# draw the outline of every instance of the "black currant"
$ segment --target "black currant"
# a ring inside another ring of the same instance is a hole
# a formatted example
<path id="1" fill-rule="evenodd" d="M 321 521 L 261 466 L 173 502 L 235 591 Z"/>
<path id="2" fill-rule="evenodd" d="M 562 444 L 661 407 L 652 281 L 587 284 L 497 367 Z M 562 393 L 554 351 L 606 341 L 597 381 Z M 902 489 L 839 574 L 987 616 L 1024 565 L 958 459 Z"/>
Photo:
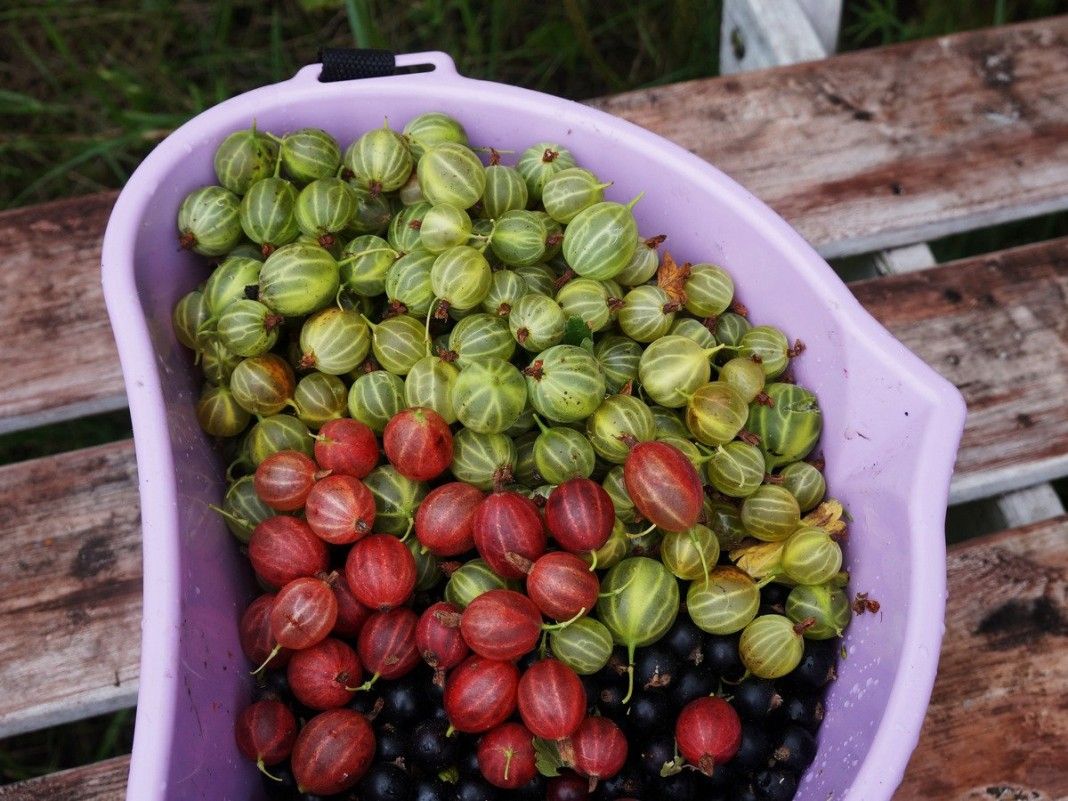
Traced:
<path id="1" fill-rule="evenodd" d="M 795 669 L 782 680 L 790 686 L 818 689 L 824 686 L 836 676 L 836 664 L 840 642 L 836 639 L 829 640 L 806 640 L 803 655 L 801 661 Z"/>
<path id="2" fill-rule="evenodd" d="M 676 622 L 661 641 L 660 644 L 669 649 L 678 659 L 693 662 L 703 662 L 701 647 L 705 634 L 684 615 L 680 615 Z"/>
<path id="3" fill-rule="evenodd" d="M 780 706 L 783 698 L 778 694 L 774 685 L 771 681 L 751 678 L 738 684 L 734 689 L 731 703 L 742 718 L 754 720 L 764 720 L 770 712 Z"/>
<path id="4" fill-rule="evenodd" d="M 791 801 L 796 793 L 797 787 L 797 779 L 795 774 L 789 771 L 777 769 L 769 769 L 758 772 L 754 778 L 753 787 L 758 801 Z"/>
<path id="5" fill-rule="evenodd" d="M 781 722 L 794 724 L 802 726 L 812 732 L 817 731 L 824 718 L 824 708 L 822 700 L 817 695 L 803 694 L 786 696 L 781 706 L 776 712 L 776 719 Z"/>
<path id="6" fill-rule="evenodd" d="M 398 759 L 402 759 L 407 755 L 408 747 L 407 738 L 402 735 L 391 725 L 376 727 L 376 760 L 382 762 L 393 762 Z"/>
<path id="7" fill-rule="evenodd" d="M 635 673 L 634 682 L 636 687 L 648 690 L 669 688 L 677 673 L 679 666 L 679 659 L 668 649 L 658 645 L 639 650 L 635 662 Z"/>
<path id="8" fill-rule="evenodd" d="M 458 746 L 458 737 L 446 735 L 448 724 L 444 721 L 433 719 L 417 724 L 412 733 L 409 748 L 409 754 L 412 762 L 430 771 L 437 772 L 449 766 L 455 758 Z"/>
<path id="9" fill-rule="evenodd" d="M 500 796 L 499 791 L 479 776 L 468 775 L 461 777 L 455 786 L 455 801 L 496 801 Z"/>
<path id="10" fill-rule="evenodd" d="M 699 666 L 692 665 L 683 668 L 669 689 L 669 695 L 674 705 L 680 708 L 696 698 L 712 694 L 717 688 L 717 680 L 714 674 L 703 665 Z"/>
<path id="11" fill-rule="evenodd" d="M 740 747 L 731 764 L 743 771 L 749 771 L 762 769 L 768 766 L 773 746 L 772 740 L 763 725 L 747 722 L 742 724 Z"/>
<path id="12" fill-rule="evenodd" d="M 624 728 L 634 736 L 647 737 L 659 731 L 670 728 L 674 723 L 671 706 L 666 696 L 659 693 L 644 693 L 631 699 L 630 703 L 623 721 Z"/>
<path id="13" fill-rule="evenodd" d="M 394 684 L 384 690 L 382 696 L 384 704 L 380 716 L 383 721 L 401 725 L 410 724 L 426 717 L 429 710 L 429 704 L 422 686 L 414 681 L 403 681 Z"/>
<path id="14" fill-rule="evenodd" d="M 414 790 L 411 778 L 404 770 L 395 764 L 385 763 L 379 763 L 371 766 L 359 783 L 359 796 L 362 801 L 409 801 Z"/>
<path id="15" fill-rule="evenodd" d="M 792 725 L 786 728 L 773 754 L 774 759 L 777 767 L 784 767 L 796 771 L 802 771 L 810 765 L 816 756 L 817 744 L 815 737 L 806 729 L 796 725 Z"/>
<path id="16" fill-rule="evenodd" d="M 416 782 L 414 790 L 413 801 L 450 801 L 450 797 L 452 790 L 452 786 L 445 782 L 439 779 L 422 779 Z"/>
<path id="17" fill-rule="evenodd" d="M 646 777 L 659 777 L 664 764 L 673 760 L 675 756 L 675 740 L 673 734 L 665 732 L 653 736 L 647 739 L 639 754 L 641 768 Z"/>
<path id="18" fill-rule="evenodd" d="M 657 787 L 657 798 L 671 799 L 671 801 L 693 801 L 696 792 L 695 781 L 695 771 L 685 770 L 671 776 L 659 778 L 646 784 Z"/>
<path id="19" fill-rule="evenodd" d="M 707 636 L 702 649 L 705 662 L 708 668 L 721 677 L 729 679 L 736 679 L 742 676 L 745 670 L 739 655 L 737 636 Z"/>

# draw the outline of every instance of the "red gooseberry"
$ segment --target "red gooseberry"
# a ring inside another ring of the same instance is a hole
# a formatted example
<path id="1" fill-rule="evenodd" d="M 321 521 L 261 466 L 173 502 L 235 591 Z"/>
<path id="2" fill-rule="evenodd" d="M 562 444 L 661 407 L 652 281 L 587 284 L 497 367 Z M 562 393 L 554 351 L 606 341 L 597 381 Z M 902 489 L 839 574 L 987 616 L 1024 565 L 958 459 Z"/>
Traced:
<path id="1" fill-rule="evenodd" d="M 628 750 L 627 739 L 616 723 L 605 717 L 591 716 L 585 719 L 571 737 L 569 743 L 562 751 L 576 771 L 594 780 L 606 779 L 615 776 L 622 768 L 626 761 Z"/>
<path id="2" fill-rule="evenodd" d="M 343 706 L 351 699 L 352 688 L 362 680 L 362 669 L 356 653 L 352 648 L 339 640 L 328 637 L 315 645 L 295 652 L 288 665 L 287 676 L 290 688 L 297 700 L 306 706 L 316 710 L 324 710 Z"/>
<path id="3" fill-rule="evenodd" d="M 573 669 L 556 659 L 543 659 L 530 666 L 519 680 L 517 700 L 520 716 L 526 726 L 538 737 L 550 740 L 560 740 L 573 734 L 586 716 L 587 700 L 584 685 Z"/>
<path id="4" fill-rule="evenodd" d="M 444 708 L 453 728 L 464 733 L 479 733 L 487 731 L 504 722 L 515 711 L 519 676 L 517 667 L 511 662 L 487 659 L 474 654 L 449 673 L 444 690 Z"/>
<path id="5" fill-rule="evenodd" d="M 291 764 L 299 792 L 326 795 L 336 794 L 353 787 L 369 768 L 375 752 L 376 742 L 372 726 L 361 713 L 346 708 L 327 710 L 312 718 L 299 732 L 292 751 Z"/>
<path id="6" fill-rule="evenodd" d="M 435 672 L 435 682 L 443 681 L 445 671 L 457 665 L 469 655 L 469 648 L 462 635 L 459 627 L 461 616 L 459 607 L 447 602 L 438 602 L 427 608 L 419 618 L 416 629 L 416 644 L 422 658 Z"/>
<path id="7" fill-rule="evenodd" d="M 359 479 L 344 475 L 331 475 L 317 481 L 308 494 L 305 503 L 305 517 L 309 526 L 321 538 L 330 544 L 349 544 L 371 533 L 375 518 L 375 506 L 373 494 Z"/>
<path id="8" fill-rule="evenodd" d="M 567 621 L 591 611 L 598 600 L 600 584 L 596 575 L 581 558 L 571 553 L 557 551 L 546 553 L 534 562 L 526 579 L 527 595 L 547 617 L 559 621 Z"/>
<path id="9" fill-rule="evenodd" d="M 262 461 L 256 469 L 254 477 L 254 487 L 257 494 L 264 503 L 278 511 L 292 511 L 302 508 L 315 480 L 316 473 L 319 469 L 314 461 L 304 454 L 293 450 L 283 450 L 272 454 Z"/>
<path id="10" fill-rule="evenodd" d="M 589 781 L 571 772 L 561 772 L 560 775 L 550 778 L 547 784 L 546 801 L 586 801 L 590 798 Z"/>
<path id="11" fill-rule="evenodd" d="M 735 756 L 741 744 L 741 724 L 738 714 L 730 704 L 721 698 L 713 696 L 697 698 L 684 706 L 676 721 L 675 733 L 680 753 L 688 762 L 706 775 L 712 775 L 714 767 L 727 762 Z"/>
<path id="12" fill-rule="evenodd" d="M 274 594 L 269 593 L 258 596 L 243 613 L 239 626 L 239 637 L 242 650 L 248 660 L 255 665 L 263 664 L 268 668 L 281 668 L 286 666 L 293 652 L 287 648 L 275 649 L 277 644 L 271 631 L 270 612 L 276 598 Z"/>
<path id="13" fill-rule="evenodd" d="M 374 676 L 360 688 L 369 689 L 379 677 L 389 680 L 399 678 L 414 669 L 420 661 L 420 656 L 416 643 L 415 633 L 418 617 L 411 609 L 403 607 L 383 612 L 374 613 L 368 620 L 361 631 L 357 643 L 357 652 L 362 663 Z"/>
<path id="14" fill-rule="evenodd" d="M 270 777 L 265 767 L 280 763 L 289 757 L 297 736 L 297 722 L 289 707 L 276 699 L 264 699 L 253 703 L 240 713 L 235 724 L 235 738 L 239 751 L 247 758 L 256 762 L 258 768 Z"/>
<path id="15" fill-rule="evenodd" d="M 280 515 L 267 518 L 254 528 L 248 544 L 248 555 L 254 571 L 266 583 L 275 587 L 280 587 L 297 578 L 313 576 L 327 569 L 329 562 L 329 553 L 326 545 L 304 521 L 288 515 Z"/>
<path id="16" fill-rule="evenodd" d="M 373 430 L 362 422 L 349 418 L 341 418 L 328 421 L 321 427 L 314 446 L 315 459 L 321 469 L 336 474 L 349 475 L 359 479 L 366 477 L 378 464 L 380 453 L 377 441 Z"/>
<path id="17" fill-rule="evenodd" d="M 664 531 L 675 532 L 688 530 L 695 525 L 703 509 L 704 493 L 701 479 L 689 458 L 676 448 L 666 443 L 653 441 L 639 443 L 633 447 L 624 464 L 624 480 L 627 492 L 640 514 L 651 523 Z"/>
<path id="18" fill-rule="evenodd" d="M 547 539 L 537 507 L 529 498 L 512 491 L 493 492 L 482 501 L 476 509 L 472 521 L 472 529 L 475 547 L 494 572 L 506 579 L 520 579 L 529 565 L 544 553 Z"/>
<path id="19" fill-rule="evenodd" d="M 349 588 L 347 578 L 343 575 L 338 575 L 332 586 L 338 603 L 338 614 L 332 634 L 345 637 L 356 637 L 373 611 L 357 601 Z"/>
<path id="20" fill-rule="evenodd" d="M 574 553 L 581 553 L 599 549 L 606 543 L 612 532 L 615 520 L 615 513 L 611 498 L 600 484 L 584 477 L 574 477 L 555 487 L 548 495 L 545 507 L 546 527 L 562 549 Z"/>
<path id="21" fill-rule="evenodd" d="M 542 631 L 542 618 L 537 606 L 526 596 L 516 591 L 504 589 L 492 589 L 478 596 L 463 610 L 460 621 L 460 631 L 463 638 L 472 651 L 488 659 L 503 660 L 517 659 L 533 650 L 536 646 Z"/>
<path id="22" fill-rule="evenodd" d="M 532 732 L 519 723 L 509 722 L 496 727 L 487 732 L 480 738 L 477 748 L 477 762 L 481 773 L 488 782 L 498 788 L 512 790 L 523 786 L 533 780 L 537 772 Z"/>
<path id="23" fill-rule="evenodd" d="M 417 581 L 418 573 L 413 555 L 399 538 L 386 534 L 374 534 L 358 541 L 349 552 L 345 566 L 345 574 L 349 587 L 357 601 L 374 610 L 383 611 L 403 605 L 411 597 Z"/>
<path id="24" fill-rule="evenodd" d="M 472 525 L 473 515 L 485 496 L 477 487 L 461 482 L 450 482 L 431 490 L 419 505 L 414 518 L 414 531 L 419 542 L 437 557 L 457 556 L 474 548 Z"/>
<path id="25" fill-rule="evenodd" d="M 331 586 L 325 579 L 302 577 L 289 582 L 277 593 L 269 615 L 271 633 L 276 643 L 271 656 L 283 647 L 298 650 L 310 647 L 323 640 L 335 625 L 337 613 L 337 601 Z M 258 672 L 266 665 L 266 661 L 254 672 Z"/>
<path id="26" fill-rule="evenodd" d="M 427 481 L 435 478 L 447 469 L 452 462 L 453 450 L 453 438 L 448 423 L 436 412 L 429 408 L 413 407 L 398 412 L 390 420 L 383 431 L 383 445 L 387 458 L 400 474 L 414 481 Z"/>

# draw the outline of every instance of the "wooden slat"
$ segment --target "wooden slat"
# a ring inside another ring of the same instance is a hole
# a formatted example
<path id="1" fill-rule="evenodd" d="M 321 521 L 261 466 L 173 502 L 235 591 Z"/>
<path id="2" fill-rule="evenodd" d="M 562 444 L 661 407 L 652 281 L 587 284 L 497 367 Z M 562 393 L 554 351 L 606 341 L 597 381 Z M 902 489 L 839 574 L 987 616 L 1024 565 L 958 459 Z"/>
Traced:
<path id="1" fill-rule="evenodd" d="M 1068 207 L 1068 17 L 844 55 L 825 60 L 741 75 L 683 83 L 590 101 L 595 105 L 648 127 L 715 163 L 777 209 L 826 255 L 863 252 Z M 114 194 L 108 193 L 0 214 L 0 346 L 7 371 L 20 379 L 0 386 L 0 431 L 122 406 L 123 389 L 99 290 L 99 243 Z"/>
<path id="2" fill-rule="evenodd" d="M 100 281 L 100 241 L 116 194 L 103 193 L 0 213 L 0 242 L 6 243 L 0 252 L 0 350 L 7 377 L 0 388 L 0 433 L 126 406 L 120 368 L 105 309 Z"/>
<path id="3" fill-rule="evenodd" d="M 827 256 L 847 255 L 927 240 L 953 232 L 1065 208 L 1068 203 L 1068 16 L 841 55 L 833 58 L 718 79 L 706 79 L 613 96 L 595 101 L 596 106 L 658 132 L 714 163 L 775 208 Z"/>
<path id="4" fill-rule="evenodd" d="M 946 634 L 936 683 L 920 741 L 895 801 L 1049 801 L 1068 797 L 1068 661 L 1065 657 L 1068 629 L 1068 516 L 972 541 L 952 549 L 948 564 L 949 596 L 946 617 Z M 1005 787 L 1019 788 L 1016 793 L 1000 792 Z"/>
<path id="5" fill-rule="evenodd" d="M 132 444 L 127 441 L 0 467 L 0 496 L 3 500 L 4 533 L 0 561 L 0 686 L 6 689 L 0 708 L 0 737 L 126 707 L 136 702 L 141 606 L 141 545 L 136 476 Z"/>
<path id="6" fill-rule="evenodd" d="M 5 801 L 104 801 L 124 801 L 130 756 L 122 756 L 92 765 L 66 770 L 35 779 L 0 787 L 0 800 Z"/>
<path id="7" fill-rule="evenodd" d="M 1063 659 L 1064 639 L 1068 634 L 1068 516 L 1055 520 L 970 541 L 950 549 L 948 561 L 949 599 L 939 673 L 921 739 L 895 801 L 1051 801 L 1068 794 L 1068 778 L 1062 750 L 1068 739 L 1068 663 Z M 21 801 L 43 798 L 78 801 L 120 798 L 127 771 L 126 757 L 0 789 L 0 800 Z M 1014 787 L 1021 789 L 1017 794 L 1000 791 Z"/>
<path id="8" fill-rule="evenodd" d="M 1068 238 L 942 265 L 928 270 L 880 278 L 850 285 L 860 300 L 892 333 L 963 391 L 969 411 L 951 493 L 955 503 L 1032 485 L 1068 472 L 1068 342 Z"/>

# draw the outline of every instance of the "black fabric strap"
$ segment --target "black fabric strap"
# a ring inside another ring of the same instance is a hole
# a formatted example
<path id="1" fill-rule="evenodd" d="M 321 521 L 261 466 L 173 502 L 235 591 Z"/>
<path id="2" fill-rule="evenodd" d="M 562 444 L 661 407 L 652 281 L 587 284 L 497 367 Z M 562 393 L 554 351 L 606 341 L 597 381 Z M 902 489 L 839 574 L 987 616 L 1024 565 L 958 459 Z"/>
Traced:
<path id="1" fill-rule="evenodd" d="M 369 49 L 323 48 L 320 52 L 320 60 L 322 64 L 322 70 L 318 79 L 322 82 L 332 82 L 374 77 L 390 76 L 396 73 L 395 55 L 392 51 Z"/>

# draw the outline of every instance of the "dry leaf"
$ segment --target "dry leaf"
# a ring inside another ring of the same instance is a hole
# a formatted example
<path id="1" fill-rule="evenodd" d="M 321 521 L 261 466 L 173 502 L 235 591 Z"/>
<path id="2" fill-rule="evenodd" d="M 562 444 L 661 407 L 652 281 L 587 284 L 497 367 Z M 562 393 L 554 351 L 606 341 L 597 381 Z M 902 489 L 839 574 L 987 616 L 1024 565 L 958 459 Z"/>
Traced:
<path id="1" fill-rule="evenodd" d="M 674 260 L 669 252 L 665 251 L 660 266 L 657 271 L 657 285 L 664 290 L 669 297 L 671 302 L 682 304 L 686 302 L 685 284 L 691 273 L 691 264 L 687 262 L 679 266 Z"/>

